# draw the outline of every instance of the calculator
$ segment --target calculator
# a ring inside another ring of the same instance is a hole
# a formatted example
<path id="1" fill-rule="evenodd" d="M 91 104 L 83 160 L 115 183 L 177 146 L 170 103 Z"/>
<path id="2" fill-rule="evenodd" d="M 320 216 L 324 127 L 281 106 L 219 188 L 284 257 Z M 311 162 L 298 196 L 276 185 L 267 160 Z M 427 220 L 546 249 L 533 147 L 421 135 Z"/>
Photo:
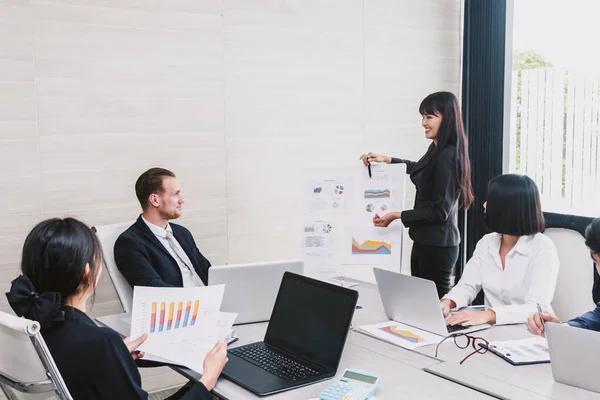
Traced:
<path id="1" fill-rule="evenodd" d="M 320 400 L 364 400 L 368 399 L 374 395 L 379 379 L 380 378 L 372 374 L 350 369 L 346 369 L 339 380 L 324 390 L 319 397 Z"/>

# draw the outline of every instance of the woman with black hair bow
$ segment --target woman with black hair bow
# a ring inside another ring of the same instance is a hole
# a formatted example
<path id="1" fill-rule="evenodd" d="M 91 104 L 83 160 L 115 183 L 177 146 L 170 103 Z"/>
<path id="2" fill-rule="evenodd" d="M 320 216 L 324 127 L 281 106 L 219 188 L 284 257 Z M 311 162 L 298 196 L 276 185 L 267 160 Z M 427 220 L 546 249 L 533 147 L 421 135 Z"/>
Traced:
<path id="1" fill-rule="evenodd" d="M 109 328 L 98 327 L 86 313 L 86 301 L 93 295 L 104 265 L 100 243 L 89 227 L 73 218 L 60 219 L 56 218 L 40 222 L 27 236 L 23 249 L 21 269 L 23 274 L 12 282 L 11 290 L 7 295 L 9 303 L 17 315 L 38 321 L 42 328 L 41 332 L 53 358 L 72 396 L 76 399 L 148 399 L 148 394 L 141 388 L 141 377 L 134 362 L 144 354 L 134 350 L 146 340 L 146 335 L 134 340 L 122 339 L 119 334 Z M 204 359 L 204 374 L 198 383 L 185 385 L 173 398 L 206 400 L 211 398 L 210 393 L 227 361 L 225 342 L 218 342 Z"/>
<path id="2" fill-rule="evenodd" d="M 472 258 L 468 261 L 460 281 L 441 301 L 441 307 L 445 316 L 454 308 L 461 308 L 470 304 L 483 289 L 487 309 L 483 311 L 465 311 L 453 313 L 446 321 L 448 325 L 511 324 L 524 323 L 531 314 L 536 311 L 538 303 L 544 310 L 550 310 L 558 276 L 559 261 L 556 249 L 551 239 L 542 234 L 545 225 L 537 186 L 529 177 L 515 174 L 506 174 L 498 177 L 489 182 L 487 200 L 484 204 L 486 225 L 492 233 L 485 235 L 477 244 Z"/>

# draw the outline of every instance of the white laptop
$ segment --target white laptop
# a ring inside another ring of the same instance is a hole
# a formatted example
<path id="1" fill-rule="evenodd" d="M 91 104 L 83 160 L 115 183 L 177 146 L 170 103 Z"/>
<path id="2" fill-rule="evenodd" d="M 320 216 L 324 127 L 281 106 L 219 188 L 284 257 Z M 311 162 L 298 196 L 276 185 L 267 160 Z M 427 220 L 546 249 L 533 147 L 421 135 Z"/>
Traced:
<path id="1" fill-rule="evenodd" d="M 373 268 L 374 273 L 386 315 L 391 320 L 445 337 L 452 333 L 470 333 L 488 328 L 492 325 L 485 324 L 467 327 L 456 326 L 449 329 L 442 312 L 436 287 L 433 281 L 410 276 L 378 268 Z"/>
<path id="2" fill-rule="evenodd" d="M 219 266 L 214 266 L 209 269 L 209 285 L 226 284 L 222 303 L 221 311 L 238 313 L 236 324 L 269 321 L 284 272 L 289 271 L 300 275 L 304 274 L 304 260 L 285 260 L 281 261 L 242 264 Z"/>
<path id="3" fill-rule="evenodd" d="M 600 392 L 600 379 L 598 379 L 598 371 L 600 371 L 600 332 L 577 328 L 564 324 L 546 323 L 545 328 L 550 354 L 553 377 L 555 381 L 561 383 L 593 391 Z"/>

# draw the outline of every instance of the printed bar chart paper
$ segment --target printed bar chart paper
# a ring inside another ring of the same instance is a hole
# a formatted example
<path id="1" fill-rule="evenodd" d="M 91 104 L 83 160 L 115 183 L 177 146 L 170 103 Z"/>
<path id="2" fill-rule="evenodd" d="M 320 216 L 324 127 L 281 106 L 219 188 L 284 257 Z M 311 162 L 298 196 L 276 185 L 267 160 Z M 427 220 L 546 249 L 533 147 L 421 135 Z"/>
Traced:
<path id="1" fill-rule="evenodd" d="M 180 288 L 135 287 L 134 292 L 130 336 L 136 338 L 147 332 L 149 338 L 138 348 L 150 354 L 169 360 L 175 364 L 182 365 L 201 373 L 204 357 L 217 341 L 225 338 L 232 326 L 238 314 L 226 313 L 220 313 L 220 309 L 225 285 L 217 285 L 208 287 Z"/>

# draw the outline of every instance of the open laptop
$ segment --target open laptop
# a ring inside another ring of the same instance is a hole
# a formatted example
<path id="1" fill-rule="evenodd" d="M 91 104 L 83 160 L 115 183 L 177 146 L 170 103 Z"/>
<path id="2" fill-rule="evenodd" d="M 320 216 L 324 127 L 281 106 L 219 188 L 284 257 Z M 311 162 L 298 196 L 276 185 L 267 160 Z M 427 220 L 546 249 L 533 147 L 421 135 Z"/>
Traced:
<path id="1" fill-rule="evenodd" d="M 209 285 L 225 284 L 225 288 L 221 307 L 221 311 L 238 313 L 235 324 L 269 321 L 284 272 L 289 271 L 301 275 L 304 271 L 304 260 L 286 260 L 282 261 L 230 265 L 209 268 Z"/>
<path id="2" fill-rule="evenodd" d="M 467 333 L 482 330 L 490 327 L 491 325 L 485 324 L 467 327 L 459 325 L 448 327 L 440 307 L 438 293 L 434 282 L 429 280 L 410 276 L 374 267 L 373 269 L 376 280 L 386 315 L 389 319 L 445 337 L 453 333 Z"/>
<path id="3" fill-rule="evenodd" d="M 228 350 L 228 362 L 223 371 L 224 376 L 243 387 L 261 396 L 272 394 L 307 385 L 333 377 L 337 370 L 350 326 L 358 296 L 356 291 L 292 273 L 286 272 L 283 277 L 264 340 L 259 342 Z"/>
<path id="4" fill-rule="evenodd" d="M 550 354 L 553 377 L 555 381 L 561 383 L 593 391 L 600 392 L 600 379 L 598 379 L 598 373 L 600 366 L 600 333 L 595 331 L 572 327 L 565 324 L 546 323 L 545 328 Z"/>

